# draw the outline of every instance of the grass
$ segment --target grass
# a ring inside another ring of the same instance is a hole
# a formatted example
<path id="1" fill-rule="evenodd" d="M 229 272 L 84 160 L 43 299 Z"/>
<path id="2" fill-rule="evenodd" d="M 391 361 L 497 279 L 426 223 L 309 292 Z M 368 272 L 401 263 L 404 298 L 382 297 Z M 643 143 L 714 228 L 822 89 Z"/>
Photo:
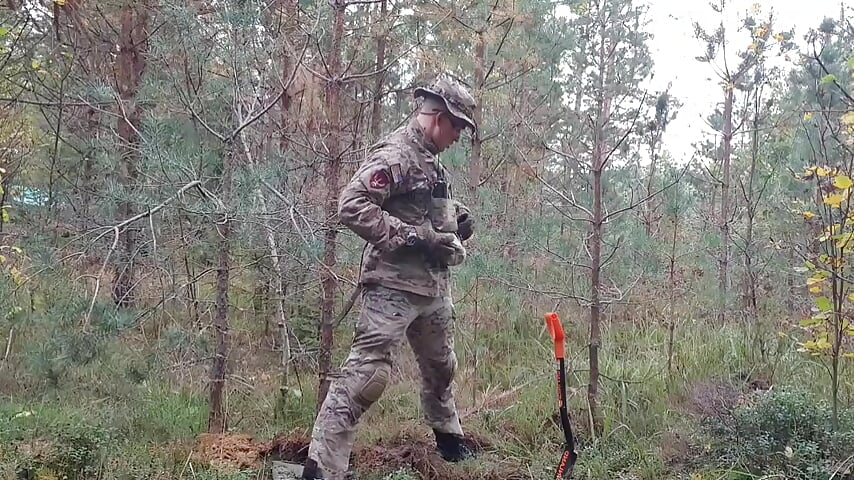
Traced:
<path id="1" fill-rule="evenodd" d="M 33 446 L 54 447 L 77 452 L 80 462 L 87 463 L 86 478 L 265 478 L 262 471 L 219 473 L 198 463 L 189 455 L 198 435 L 207 429 L 206 361 L 212 347 L 210 339 L 180 322 L 181 312 L 162 312 L 145 321 L 158 329 L 122 328 L 127 321 L 102 308 L 87 334 L 74 328 L 84 305 L 73 292 L 51 291 L 17 327 L 29 333 L 16 339 L 9 361 L 0 370 L 0 385 L 4 386 L 0 406 L 0 474 L 6 477 L 34 459 Z M 601 353 L 601 403 L 606 424 L 602 438 L 591 436 L 586 412 L 586 317 L 582 311 L 562 311 L 569 339 L 569 398 L 574 425 L 581 443 L 576 478 L 598 479 L 607 478 L 751 478 L 719 466 L 714 458 L 702 457 L 702 440 L 692 408 L 695 385 L 717 381 L 742 391 L 773 370 L 775 389 L 795 385 L 821 395 L 829 383 L 819 366 L 796 352 L 792 339 L 775 335 L 771 358 L 755 364 L 740 325 L 714 325 L 687 317 L 677 321 L 673 371 L 667 372 L 667 329 L 662 325 L 605 320 Z M 476 323 L 471 299 L 458 303 L 456 400 L 466 429 L 489 440 L 495 449 L 468 466 L 474 479 L 497 463 L 517 465 L 526 479 L 548 477 L 561 450 L 561 432 L 552 419 L 556 406 L 551 343 L 542 320 L 543 308 L 533 299 L 494 289 L 480 297 Z M 283 403 L 278 401 L 278 354 L 262 346 L 262 324 L 244 309 L 233 321 L 235 351 L 226 400 L 232 429 L 266 442 L 279 433 L 310 434 L 316 400 L 313 372 L 299 371 L 290 384 L 295 392 Z M 419 373 L 408 348 L 403 348 L 395 369 L 394 382 L 364 418 L 356 439 L 365 446 L 389 439 L 404 431 L 428 436 L 418 399 Z M 58 477 L 62 469 L 74 471 L 73 462 L 67 459 L 43 469 L 41 479 Z M 336 358 L 344 358 L 350 333 L 342 327 L 338 333 Z M 381 473 L 386 480 L 418 478 L 403 470 Z M 850 401 L 850 384 L 842 395 Z"/>

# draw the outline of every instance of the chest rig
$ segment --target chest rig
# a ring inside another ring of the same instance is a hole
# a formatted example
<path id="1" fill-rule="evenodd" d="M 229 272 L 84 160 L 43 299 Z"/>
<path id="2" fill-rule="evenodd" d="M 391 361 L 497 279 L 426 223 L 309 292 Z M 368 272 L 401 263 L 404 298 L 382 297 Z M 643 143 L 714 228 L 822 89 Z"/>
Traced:
<path id="1" fill-rule="evenodd" d="M 455 233 L 458 229 L 457 219 L 454 202 L 453 203 L 451 188 L 445 177 L 445 173 L 437 159 L 436 166 L 437 174 L 437 178 L 432 188 L 430 202 L 428 208 L 428 216 L 434 228 L 437 232 L 450 233 Z"/>

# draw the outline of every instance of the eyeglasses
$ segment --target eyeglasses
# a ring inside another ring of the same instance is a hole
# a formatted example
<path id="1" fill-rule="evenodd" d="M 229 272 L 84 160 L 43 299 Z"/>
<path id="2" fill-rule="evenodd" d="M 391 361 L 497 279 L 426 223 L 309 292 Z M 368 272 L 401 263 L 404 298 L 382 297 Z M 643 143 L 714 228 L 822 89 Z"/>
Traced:
<path id="1" fill-rule="evenodd" d="M 451 123 L 454 129 L 459 132 L 463 130 L 469 125 L 464 121 L 450 114 L 446 113 L 445 115 Z"/>

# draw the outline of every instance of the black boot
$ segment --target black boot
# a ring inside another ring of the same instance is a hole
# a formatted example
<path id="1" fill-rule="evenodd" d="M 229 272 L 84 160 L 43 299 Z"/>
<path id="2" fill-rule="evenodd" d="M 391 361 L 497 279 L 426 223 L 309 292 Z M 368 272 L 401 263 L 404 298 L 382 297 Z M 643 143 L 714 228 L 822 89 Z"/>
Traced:
<path id="1" fill-rule="evenodd" d="M 445 461 L 452 462 L 457 462 L 474 457 L 474 453 L 465 443 L 463 437 L 453 434 L 443 432 L 433 429 L 434 434 L 436 438 L 437 449 L 440 455 Z"/>
<path id="2" fill-rule="evenodd" d="M 325 478 L 321 470 L 317 464 L 317 462 L 312 459 L 308 458 L 304 464 L 301 480 L 324 480 Z M 355 474 L 351 466 L 345 475 L 345 480 L 356 480 Z"/>
<path id="3" fill-rule="evenodd" d="M 318 467 L 317 463 L 312 458 L 308 458 L 305 463 L 301 480 L 323 480 L 323 476 Z"/>

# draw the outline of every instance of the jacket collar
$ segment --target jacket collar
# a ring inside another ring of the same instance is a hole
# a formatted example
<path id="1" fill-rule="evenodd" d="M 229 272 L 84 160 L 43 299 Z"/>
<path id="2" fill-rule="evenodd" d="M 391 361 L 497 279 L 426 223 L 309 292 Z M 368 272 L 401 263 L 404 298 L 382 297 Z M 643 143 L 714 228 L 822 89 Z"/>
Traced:
<path id="1" fill-rule="evenodd" d="M 415 146 L 429 153 L 428 161 L 433 162 L 435 157 L 439 152 L 438 148 L 430 141 L 426 139 L 424 128 L 419 124 L 416 117 L 413 117 L 404 128 L 404 133 Z"/>

